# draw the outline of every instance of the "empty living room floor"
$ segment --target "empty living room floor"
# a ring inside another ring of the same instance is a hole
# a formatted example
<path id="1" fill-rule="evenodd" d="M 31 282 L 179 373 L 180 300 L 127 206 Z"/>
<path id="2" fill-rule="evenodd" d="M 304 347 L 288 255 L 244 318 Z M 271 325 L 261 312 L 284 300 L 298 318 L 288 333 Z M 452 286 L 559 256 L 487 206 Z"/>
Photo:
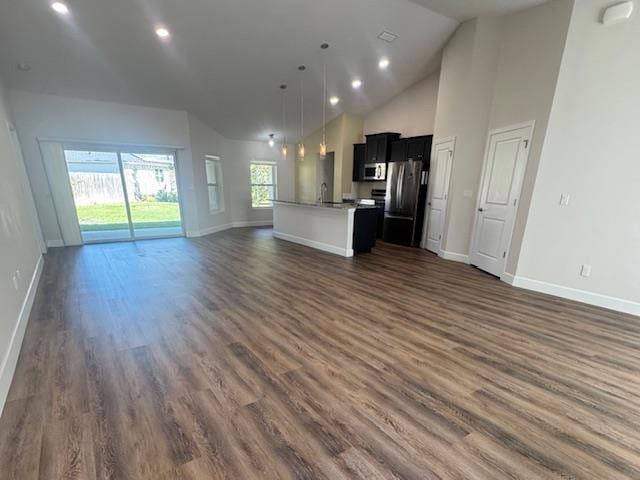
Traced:
<path id="1" fill-rule="evenodd" d="M 237 229 L 196 239 L 176 239 L 109 244 L 50 250 L 10 392 L 0 423 L 0 476 L 4 479 L 330 479 L 465 479 L 640 478 L 640 319 L 514 288 L 469 266 L 445 261 L 425 251 L 381 244 L 370 254 L 347 259 L 271 238 L 270 229 Z"/>

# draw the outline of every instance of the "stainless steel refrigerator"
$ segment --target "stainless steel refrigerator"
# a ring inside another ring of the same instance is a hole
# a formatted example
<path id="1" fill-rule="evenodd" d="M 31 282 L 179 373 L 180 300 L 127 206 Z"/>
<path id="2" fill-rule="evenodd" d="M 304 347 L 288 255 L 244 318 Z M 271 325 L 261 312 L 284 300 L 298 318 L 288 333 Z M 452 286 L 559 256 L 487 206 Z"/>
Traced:
<path id="1" fill-rule="evenodd" d="M 390 243 L 414 246 L 419 245 L 422 232 L 423 217 L 426 194 L 428 172 L 423 170 L 423 161 L 408 160 L 400 162 L 389 162 L 387 173 L 387 184 L 385 205 L 383 240 Z"/>

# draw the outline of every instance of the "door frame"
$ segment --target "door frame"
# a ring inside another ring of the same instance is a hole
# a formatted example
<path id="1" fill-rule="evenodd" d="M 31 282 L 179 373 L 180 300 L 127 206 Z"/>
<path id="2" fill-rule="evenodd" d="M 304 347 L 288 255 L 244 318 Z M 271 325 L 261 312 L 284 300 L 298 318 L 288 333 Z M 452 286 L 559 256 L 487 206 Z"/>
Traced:
<path id="1" fill-rule="evenodd" d="M 523 179 L 517 197 L 517 202 L 513 219 L 509 228 L 507 245 L 506 246 L 506 255 L 504 259 L 502 272 L 499 276 L 502 281 L 505 274 L 505 269 L 509 259 L 511 243 L 517 215 L 520 204 L 522 188 L 526 174 L 531 147 L 535 132 L 535 119 L 489 130 L 487 135 L 483 160 L 482 173 L 478 187 L 478 192 L 475 204 L 474 219 L 472 227 L 471 238 L 469 253 L 469 262 L 471 265 L 472 257 L 477 239 L 476 236 L 476 229 L 478 221 L 479 211 L 484 183 L 488 174 L 487 167 L 491 136 L 524 128 L 530 128 L 529 143 L 526 150 L 526 154 L 523 169 Z"/>
<path id="2" fill-rule="evenodd" d="M 161 146 L 134 144 L 84 141 L 74 140 L 54 140 L 60 143 L 63 151 L 74 149 L 108 152 L 114 152 L 117 156 L 117 163 L 123 188 L 124 200 L 129 226 L 130 238 L 87 241 L 82 240 L 82 245 L 87 245 L 101 243 L 130 242 L 135 241 L 186 237 L 186 229 L 183 203 L 184 199 L 182 191 L 182 176 L 180 163 L 178 160 L 178 154 L 182 147 Z M 121 157 L 122 153 L 130 153 L 169 154 L 173 155 L 174 161 L 176 180 L 176 184 L 178 188 L 178 204 L 180 215 L 182 235 L 146 236 L 142 238 L 136 238 L 130 211 L 130 205 L 128 199 L 128 194 Z M 74 203 L 74 214 L 79 227 L 79 220 L 77 216 L 77 210 Z M 68 174 L 69 185 L 71 180 Z M 68 167 L 65 161 L 65 167 Z"/>
<path id="3" fill-rule="evenodd" d="M 456 143 L 456 135 L 435 139 L 432 143 L 428 184 L 427 198 L 427 202 L 430 202 L 431 189 L 428 187 L 432 177 L 431 172 L 431 161 L 433 160 L 437 145 L 452 142 L 451 157 L 451 172 L 453 169 L 453 164 L 455 155 Z M 427 204 L 424 215 L 423 224 L 424 225 L 420 247 L 425 250 L 427 246 L 427 235 L 429 226 L 428 222 L 429 212 L 429 205 Z M 447 205 L 443 214 L 443 228 L 446 223 L 447 216 L 449 208 L 449 192 L 451 184 L 451 174 L 446 186 L 446 197 Z M 442 257 L 443 255 L 442 242 L 443 238 L 440 238 L 438 249 L 438 256 Z"/>

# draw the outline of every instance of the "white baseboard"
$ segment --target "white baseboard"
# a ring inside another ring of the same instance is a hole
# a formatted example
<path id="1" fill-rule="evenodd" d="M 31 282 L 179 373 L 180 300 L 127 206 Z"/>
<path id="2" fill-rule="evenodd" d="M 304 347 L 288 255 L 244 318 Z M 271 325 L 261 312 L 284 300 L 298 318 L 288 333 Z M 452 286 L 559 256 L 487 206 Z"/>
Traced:
<path id="1" fill-rule="evenodd" d="M 35 296 L 44 265 L 44 257 L 40 255 L 19 314 L 18 318 L 9 343 L 9 347 L 0 365 L 0 415 L 1 415 L 7 398 L 15 370 L 31 310 L 34 302 Z"/>
<path id="2" fill-rule="evenodd" d="M 273 231 L 273 237 L 299 244 L 327 252 L 345 257 L 352 257 L 354 254 L 353 249 L 344 249 L 328 244 L 311 240 L 296 236 L 279 232 Z"/>
<path id="3" fill-rule="evenodd" d="M 232 227 L 234 228 L 249 227 L 255 227 L 270 226 L 274 225 L 272 220 L 268 220 L 266 221 L 237 221 L 232 223 Z"/>
<path id="4" fill-rule="evenodd" d="M 186 232 L 186 237 L 199 237 L 226 230 L 232 228 L 232 224 L 230 223 L 225 224 L 217 225 L 200 230 L 190 230 Z"/>
<path id="5" fill-rule="evenodd" d="M 500 276 L 500 278 L 502 281 L 511 285 L 514 285 L 515 277 L 515 275 L 505 272 Z"/>
<path id="6" fill-rule="evenodd" d="M 640 303 L 628 300 L 596 293 L 555 284 L 523 277 L 519 276 L 514 276 L 511 285 L 522 288 L 552 295 L 617 311 L 634 315 L 640 315 Z"/>
<path id="7" fill-rule="evenodd" d="M 199 237 L 222 231 L 227 230 L 232 228 L 251 227 L 272 226 L 274 222 L 270 221 L 240 221 L 236 222 L 228 223 L 210 227 L 200 230 L 188 230 L 185 235 L 190 238 L 195 237 Z"/>
<path id="8" fill-rule="evenodd" d="M 469 256 L 464 254 L 442 250 L 440 250 L 439 256 L 447 260 L 450 260 L 469 264 Z"/>
<path id="9" fill-rule="evenodd" d="M 50 248 L 64 247 L 64 241 L 60 239 L 55 239 L 57 240 L 48 240 L 46 241 L 46 245 L 49 249 Z"/>

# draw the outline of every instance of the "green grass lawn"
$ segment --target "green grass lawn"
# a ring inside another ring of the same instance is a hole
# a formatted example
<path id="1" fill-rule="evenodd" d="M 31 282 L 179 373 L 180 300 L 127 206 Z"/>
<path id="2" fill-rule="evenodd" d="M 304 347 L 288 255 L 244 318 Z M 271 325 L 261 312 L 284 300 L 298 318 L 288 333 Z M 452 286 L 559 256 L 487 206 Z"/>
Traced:
<path id="1" fill-rule="evenodd" d="M 104 204 L 100 205 L 85 205 L 76 207 L 81 231 L 94 231 L 128 229 L 127 215 L 124 204 Z M 135 229 L 181 226 L 179 203 L 161 202 L 138 202 L 131 204 L 131 214 Z"/>

